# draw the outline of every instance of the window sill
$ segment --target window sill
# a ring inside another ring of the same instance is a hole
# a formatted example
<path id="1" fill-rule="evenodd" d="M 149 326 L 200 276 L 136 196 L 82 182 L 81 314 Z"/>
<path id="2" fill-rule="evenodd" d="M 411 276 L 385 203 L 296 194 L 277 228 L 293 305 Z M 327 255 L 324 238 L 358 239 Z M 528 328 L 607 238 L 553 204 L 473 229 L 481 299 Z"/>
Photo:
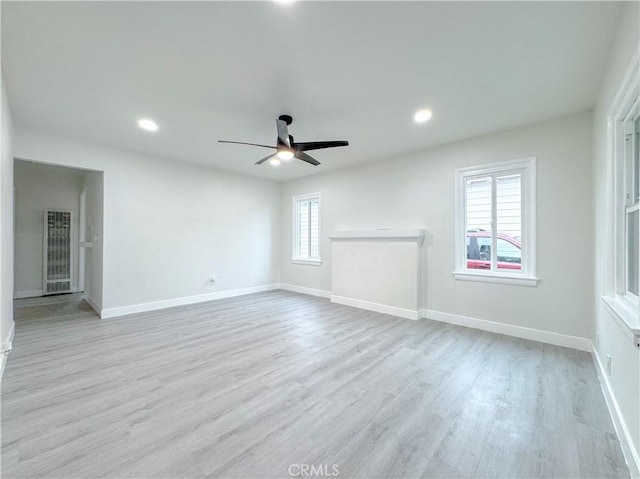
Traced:
<path id="1" fill-rule="evenodd" d="M 479 273 L 467 271 L 456 271 L 452 273 L 456 280 L 469 281 L 483 282 L 514 285 L 533 287 L 536 287 L 541 279 L 534 277 L 509 275 L 507 274 L 491 273 L 485 272 Z"/>
<path id="2" fill-rule="evenodd" d="M 319 266 L 322 264 L 322 260 L 302 259 L 292 258 L 291 261 L 294 264 L 311 265 L 315 266 Z"/>
<path id="3" fill-rule="evenodd" d="M 609 313 L 613 316 L 615 320 L 635 338 L 640 337 L 640 320 L 637 308 L 635 310 L 632 304 L 628 301 L 619 297 L 612 297 L 602 296 L 601 299 Z"/>

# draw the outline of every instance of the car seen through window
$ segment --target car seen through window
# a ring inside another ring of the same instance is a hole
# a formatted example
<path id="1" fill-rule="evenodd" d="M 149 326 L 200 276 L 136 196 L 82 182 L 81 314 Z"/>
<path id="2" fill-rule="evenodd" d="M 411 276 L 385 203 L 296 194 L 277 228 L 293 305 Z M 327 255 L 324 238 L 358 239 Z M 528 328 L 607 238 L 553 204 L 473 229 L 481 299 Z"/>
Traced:
<path id="1" fill-rule="evenodd" d="M 474 269 L 491 270 L 491 231 L 468 231 L 466 236 L 467 254 L 467 269 Z M 497 261 L 496 268 L 500 270 L 521 270 L 521 262 L 522 262 L 520 238 L 498 233 L 497 236 Z"/>

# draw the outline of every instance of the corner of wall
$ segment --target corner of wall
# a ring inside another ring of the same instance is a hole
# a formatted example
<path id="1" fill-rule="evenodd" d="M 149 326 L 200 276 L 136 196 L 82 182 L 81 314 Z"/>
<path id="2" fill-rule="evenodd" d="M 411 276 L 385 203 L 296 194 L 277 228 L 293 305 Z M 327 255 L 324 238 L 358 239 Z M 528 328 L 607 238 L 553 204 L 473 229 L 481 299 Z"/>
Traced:
<path id="1" fill-rule="evenodd" d="M 0 319 L 0 340 L 2 344 L 2 373 L 4 369 L 4 363 L 6 359 L 4 350 L 10 348 L 13 337 L 14 326 L 13 313 L 13 221 L 14 209 L 13 205 L 14 191 L 13 168 L 14 163 L 12 146 L 13 124 L 4 79 L 1 78 L 1 91 L 0 106 L 1 114 L 0 137 Z"/>

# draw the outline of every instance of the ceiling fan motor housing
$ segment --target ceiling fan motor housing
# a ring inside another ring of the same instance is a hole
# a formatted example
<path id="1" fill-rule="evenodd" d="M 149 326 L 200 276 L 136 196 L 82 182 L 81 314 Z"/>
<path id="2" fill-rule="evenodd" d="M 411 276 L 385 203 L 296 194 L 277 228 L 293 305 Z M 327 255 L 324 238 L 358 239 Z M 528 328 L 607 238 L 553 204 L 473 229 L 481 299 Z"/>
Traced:
<path id="1" fill-rule="evenodd" d="M 284 121 L 287 125 L 291 125 L 291 124 L 293 120 L 292 116 L 284 114 L 282 115 L 280 115 L 278 119 Z"/>

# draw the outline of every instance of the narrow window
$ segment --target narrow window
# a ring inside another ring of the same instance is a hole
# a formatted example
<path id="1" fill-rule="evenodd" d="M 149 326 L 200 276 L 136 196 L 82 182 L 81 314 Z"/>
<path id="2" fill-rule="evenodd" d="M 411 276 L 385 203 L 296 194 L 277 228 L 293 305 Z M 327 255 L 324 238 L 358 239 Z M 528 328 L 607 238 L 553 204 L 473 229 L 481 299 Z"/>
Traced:
<path id="1" fill-rule="evenodd" d="M 294 230 L 293 241 L 293 256 L 292 260 L 295 262 L 303 262 L 318 263 L 321 261 L 320 250 L 320 194 L 312 194 L 310 195 L 300 195 L 293 198 Z"/>

